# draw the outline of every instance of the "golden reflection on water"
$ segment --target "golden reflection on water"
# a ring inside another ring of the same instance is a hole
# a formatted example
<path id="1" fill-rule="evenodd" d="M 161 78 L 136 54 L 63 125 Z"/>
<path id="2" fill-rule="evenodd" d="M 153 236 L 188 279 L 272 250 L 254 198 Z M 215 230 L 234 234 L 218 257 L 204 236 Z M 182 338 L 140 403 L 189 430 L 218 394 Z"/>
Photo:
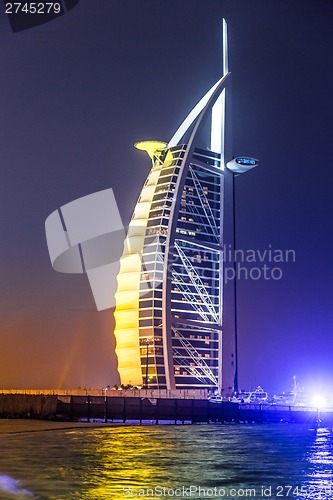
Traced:
<path id="1" fill-rule="evenodd" d="M 165 485 L 169 470 L 172 466 L 172 457 L 181 453 L 180 444 L 176 439 L 168 437 L 161 426 L 160 431 L 154 427 L 150 433 L 148 428 L 137 427 L 133 433 L 133 428 L 123 428 L 121 433 L 117 430 L 108 430 L 106 435 L 104 430 L 98 430 L 95 434 L 95 446 L 85 452 L 85 459 L 92 464 L 83 476 L 81 481 L 89 487 L 82 498 L 89 499 L 96 498 L 101 499 L 114 498 L 118 492 L 120 498 L 124 498 L 123 488 L 139 489 L 143 487 L 149 487 L 154 488 L 157 484 Z"/>

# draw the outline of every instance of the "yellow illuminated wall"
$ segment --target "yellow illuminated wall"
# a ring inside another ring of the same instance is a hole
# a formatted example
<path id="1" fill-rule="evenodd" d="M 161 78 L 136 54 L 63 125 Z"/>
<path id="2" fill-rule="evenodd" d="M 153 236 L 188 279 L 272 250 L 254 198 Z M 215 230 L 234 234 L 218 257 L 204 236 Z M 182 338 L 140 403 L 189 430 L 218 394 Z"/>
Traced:
<path id="1" fill-rule="evenodd" d="M 115 330 L 116 344 L 116 352 L 118 360 L 118 370 L 120 375 L 121 383 L 126 385 L 141 386 L 143 382 L 141 369 L 139 337 L 139 311 L 140 281 L 142 254 L 148 218 L 153 198 L 162 167 L 162 162 L 158 160 L 158 151 L 165 148 L 166 144 L 162 142 L 152 141 L 144 141 L 135 145 L 138 149 L 146 151 L 152 160 L 153 166 L 151 171 L 143 188 L 130 223 L 128 233 L 124 244 L 124 248 L 120 263 L 120 269 L 117 279 L 118 284 L 115 298 L 116 302 L 115 318 L 116 322 Z"/>

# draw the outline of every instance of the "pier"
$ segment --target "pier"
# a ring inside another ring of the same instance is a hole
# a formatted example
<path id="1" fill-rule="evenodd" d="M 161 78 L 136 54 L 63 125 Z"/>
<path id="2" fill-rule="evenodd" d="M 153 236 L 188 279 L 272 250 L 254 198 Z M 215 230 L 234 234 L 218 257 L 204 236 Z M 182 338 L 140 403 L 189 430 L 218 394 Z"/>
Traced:
<path id="1" fill-rule="evenodd" d="M 117 423 L 158 424 L 169 423 L 173 424 L 228 423 L 274 423 L 279 422 L 328 425 L 333 423 L 333 410 L 291 406 L 260 404 L 247 404 L 230 402 L 212 403 L 206 399 L 165 397 L 146 397 L 138 396 L 134 397 L 101 395 L 87 395 L 57 394 L 0 394 L 0 418 L 27 418 L 48 419 L 62 421 L 69 421 Z"/>

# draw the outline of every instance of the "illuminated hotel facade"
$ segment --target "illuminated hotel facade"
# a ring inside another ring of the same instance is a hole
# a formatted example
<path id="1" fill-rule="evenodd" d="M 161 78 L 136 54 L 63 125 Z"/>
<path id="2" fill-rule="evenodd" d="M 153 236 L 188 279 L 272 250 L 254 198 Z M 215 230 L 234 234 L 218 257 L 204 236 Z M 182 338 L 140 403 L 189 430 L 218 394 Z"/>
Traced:
<path id="1" fill-rule="evenodd" d="M 183 122 L 168 144 L 156 141 L 146 141 L 136 144 L 136 148 L 147 151 L 151 159 L 152 166 L 136 205 L 126 238 L 117 281 L 115 320 L 116 351 L 118 359 L 118 369 L 122 383 L 159 389 L 212 388 L 224 389 L 237 388 L 237 344 L 235 324 L 235 283 L 232 279 L 226 291 L 223 286 L 223 246 L 233 249 L 234 205 L 234 177 L 257 165 L 252 158 L 237 158 L 232 161 L 230 135 L 228 127 L 228 101 L 230 93 L 230 74 L 228 70 L 226 25 L 224 21 L 224 75 L 202 98 Z"/>

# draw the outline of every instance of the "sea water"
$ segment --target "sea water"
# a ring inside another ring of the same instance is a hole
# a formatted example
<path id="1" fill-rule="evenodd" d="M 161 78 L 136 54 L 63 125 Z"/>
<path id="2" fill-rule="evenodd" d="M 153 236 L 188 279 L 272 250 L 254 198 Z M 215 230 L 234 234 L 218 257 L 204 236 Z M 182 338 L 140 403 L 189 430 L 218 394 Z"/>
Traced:
<path id="1" fill-rule="evenodd" d="M 31 430 L 23 429 L 0 433 L 0 496 L 1 500 L 46 499 L 77 499 L 94 500 L 136 498 L 186 498 L 199 499 L 208 498 L 295 499 L 333 499 L 333 430 L 328 428 L 313 428 L 305 425 L 280 424 L 190 425 L 167 425 L 72 428 L 47 431 L 42 425 Z"/>

